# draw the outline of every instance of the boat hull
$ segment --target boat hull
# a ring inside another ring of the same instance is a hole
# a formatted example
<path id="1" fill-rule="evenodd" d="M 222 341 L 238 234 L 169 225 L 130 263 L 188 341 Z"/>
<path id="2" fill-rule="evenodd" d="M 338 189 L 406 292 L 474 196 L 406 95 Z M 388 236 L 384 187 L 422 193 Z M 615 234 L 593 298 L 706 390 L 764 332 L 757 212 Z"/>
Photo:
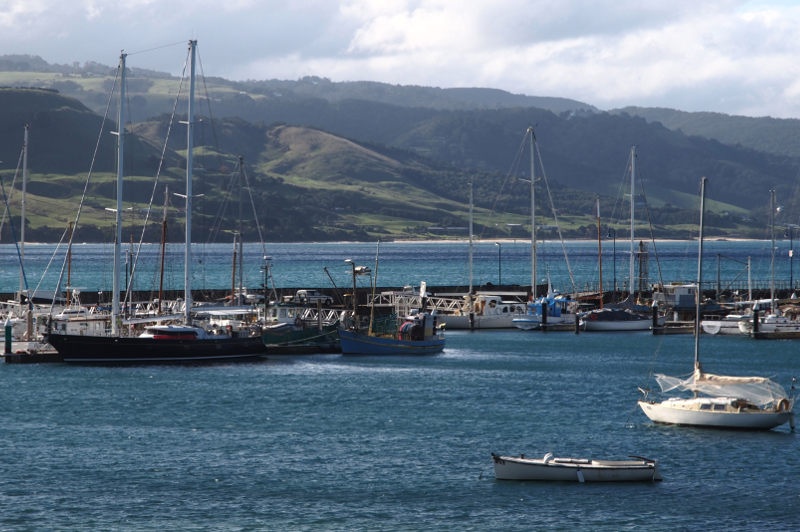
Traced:
<path id="1" fill-rule="evenodd" d="M 445 346 L 444 338 L 438 336 L 422 340 L 409 340 L 386 337 L 373 336 L 350 330 L 340 329 L 339 334 L 342 354 L 389 355 L 420 355 L 435 354 L 441 352 Z"/>
<path id="2" fill-rule="evenodd" d="M 645 316 L 624 310 L 607 308 L 589 311 L 580 315 L 580 328 L 585 331 L 643 331 L 650 330 L 654 324 L 654 320 Z M 655 323 L 656 327 L 664 324 L 663 318 L 658 318 Z"/>
<path id="3" fill-rule="evenodd" d="M 272 329 L 266 328 L 262 335 L 262 340 L 266 349 L 266 353 L 270 355 L 310 354 L 319 353 L 341 353 L 341 348 L 338 331 L 338 324 L 324 325 L 321 329 L 315 327 L 313 328 L 298 329 L 293 326 L 281 327 Z"/>
<path id="4" fill-rule="evenodd" d="M 475 315 L 471 321 L 469 314 L 454 315 L 438 314 L 439 323 L 444 323 L 447 329 L 455 330 L 488 329 L 510 329 L 516 326 L 512 319 L 524 316 L 523 314 Z"/>
<path id="5" fill-rule="evenodd" d="M 586 320 L 581 322 L 581 326 L 582 330 L 595 332 L 602 331 L 649 331 L 652 325 L 650 320 L 644 319 L 642 320 L 610 321 L 590 321 Z"/>
<path id="6" fill-rule="evenodd" d="M 599 460 L 572 458 L 553 458 L 535 459 L 520 457 L 499 456 L 492 454 L 496 479 L 502 480 L 528 480 L 551 481 L 592 482 L 631 482 L 654 481 L 662 480 L 656 461 L 643 459 L 631 460 Z"/>
<path id="7" fill-rule="evenodd" d="M 62 356 L 64 362 L 90 364 L 112 364 L 197 363 L 247 361 L 265 357 L 266 349 L 260 336 L 202 339 L 159 339 L 144 337 L 111 337 L 49 334 L 45 340 Z"/>
<path id="8" fill-rule="evenodd" d="M 647 417 L 655 423 L 716 428 L 751 430 L 769 430 L 791 421 L 791 410 L 781 411 L 760 410 L 744 411 L 727 410 L 723 411 L 699 410 L 690 404 L 691 400 L 668 400 L 659 403 L 646 401 L 638 401 L 639 405 Z"/>

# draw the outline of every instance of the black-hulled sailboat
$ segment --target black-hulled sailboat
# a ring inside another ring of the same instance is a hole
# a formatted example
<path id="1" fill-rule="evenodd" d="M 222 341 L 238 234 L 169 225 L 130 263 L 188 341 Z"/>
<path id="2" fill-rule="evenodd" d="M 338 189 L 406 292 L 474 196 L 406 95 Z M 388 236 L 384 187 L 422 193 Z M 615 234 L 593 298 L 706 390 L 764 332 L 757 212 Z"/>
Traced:
<path id="1" fill-rule="evenodd" d="M 243 328 L 238 332 L 229 327 L 209 331 L 193 322 L 191 284 L 191 234 L 194 106 L 196 41 L 189 41 L 190 79 L 187 116 L 185 257 L 184 294 L 184 312 L 180 323 L 153 322 L 137 335 L 125 336 L 120 309 L 120 257 L 123 168 L 123 158 L 125 115 L 125 52 L 120 56 L 120 103 L 118 127 L 116 236 L 114 246 L 113 298 L 108 334 L 63 334 L 52 328 L 46 336 L 47 342 L 59 352 L 65 362 L 107 364 L 191 363 L 210 362 L 222 362 L 252 360 L 264 356 L 265 350 L 259 329 Z"/>

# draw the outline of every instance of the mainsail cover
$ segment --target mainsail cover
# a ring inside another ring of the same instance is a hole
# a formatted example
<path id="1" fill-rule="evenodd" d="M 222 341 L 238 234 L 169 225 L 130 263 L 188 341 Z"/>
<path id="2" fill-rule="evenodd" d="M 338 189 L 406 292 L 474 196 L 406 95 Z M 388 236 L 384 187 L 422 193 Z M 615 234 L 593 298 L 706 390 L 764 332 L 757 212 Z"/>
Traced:
<path id="1" fill-rule="evenodd" d="M 766 377 L 743 377 L 718 375 L 707 373 L 697 370 L 689 378 L 683 379 L 660 374 L 654 375 L 663 393 L 676 390 L 688 391 L 713 397 L 732 397 L 745 400 L 762 407 L 776 404 L 782 399 L 789 399 L 785 389 L 779 384 Z"/>

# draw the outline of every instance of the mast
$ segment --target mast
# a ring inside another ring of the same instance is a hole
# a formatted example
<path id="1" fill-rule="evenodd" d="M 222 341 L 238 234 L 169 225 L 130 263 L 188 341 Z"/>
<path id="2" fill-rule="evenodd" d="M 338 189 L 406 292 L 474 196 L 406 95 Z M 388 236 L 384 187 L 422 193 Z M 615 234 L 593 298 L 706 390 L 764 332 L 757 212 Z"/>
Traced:
<path id="1" fill-rule="evenodd" d="M 636 147 L 632 145 L 630 154 L 631 162 L 630 216 L 630 246 L 629 269 L 629 295 L 631 296 L 635 294 L 634 274 L 635 270 L 635 263 L 634 240 L 635 242 L 634 229 L 635 201 L 635 169 Z"/>
<path id="2" fill-rule="evenodd" d="M 22 173 L 21 216 L 20 241 L 20 262 L 24 265 L 20 270 L 20 302 L 22 302 L 22 294 L 25 289 L 24 264 L 24 252 L 26 236 L 25 232 L 26 220 L 26 194 L 28 174 L 27 168 L 29 125 L 25 124 L 24 129 L 23 150 Z"/>
<path id="3" fill-rule="evenodd" d="M 603 298 L 604 294 L 603 287 L 602 260 L 602 248 L 601 225 L 600 209 L 599 196 L 596 200 L 597 233 L 599 265 L 599 308 L 603 309 Z"/>
<path id="4" fill-rule="evenodd" d="M 233 239 L 232 271 L 231 288 L 231 305 L 238 305 L 237 295 L 236 290 L 237 268 L 238 254 L 238 233 L 234 232 Z"/>
<path id="5" fill-rule="evenodd" d="M 190 62 L 190 81 L 187 114 L 186 180 L 185 217 L 185 244 L 184 295 L 185 305 L 184 318 L 187 325 L 191 320 L 191 310 L 192 304 L 191 281 L 192 258 L 191 249 L 192 237 L 191 233 L 192 195 L 193 151 L 194 107 L 195 79 L 196 41 L 196 39 L 189 42 Z"/>
<path id="6" fill-rule="evenodd" d="M 535 135 L 533 127 L 528 127 L 528 132 L 530 135 L 530 172 L 531 178 L 530 187 L 531 209 L 531 289 L 533 298 L 536 299 L 537 295 L 537 269 L 536 246 L 535 202 Z"/>
<path id="7" fill-rule="evenodd" d="M 700 213 L 698 254 L 697 285 L 695 297 L 694 347 L 694 367 L 696 375 L 702 371 L 699 359 L 700 318 L 700 314 L 702 286 L 702 265 L 703 251 L 704 213 L 705 190 L 707 178 L 702 176 L 701 181 L 700 204 Z"/>
<path id="8" fill-rule="evenodd" d="M 115 225 L 115 235 L 113 253 L 112 299 L 111 333 L 115 336 L 119 334 L 120 296 L 121 245 L 122 231 L 122 202 L 123 186 L 124 134 L 126 117 L 125 112 L 126 66 L 126 55 L 124 51 L 120 56 L 120 96 L 117 138 L 117 171 Z"/>
<path id="9" fill-rule="evenodd" d="M 473 230 L 473 209 L 474 211 L 473 202 L 474 200 L 473 195 L 473 183 L 470 181 L 469 196 L 469 247 L 468 251 L 469 273 L 469 288 L 470 302 L 472 297 L 473 285 L 473 237 L 474 239 Z"/>
<path id="10" fill-rule="evenodd" d="M 770 312 L 774 315 L 778 314 L 775 304 L 775 243 L 774 225 L 775 203 L 775 191 L 773 188 L 770 192 L 770 218 L 771 249 L 770 276 Z"/>
<path id="11" fill-rule="evenodd" d="M 163 295 L 164 273 L 167 235 L 168 200 L 169 196 L 169 188 L 167 184 L 165 188 L 164 204 L 162 220 L 160 270 L 159 280 L 158 305 L 158 313 L 161 314 L 162 309 Z"/>

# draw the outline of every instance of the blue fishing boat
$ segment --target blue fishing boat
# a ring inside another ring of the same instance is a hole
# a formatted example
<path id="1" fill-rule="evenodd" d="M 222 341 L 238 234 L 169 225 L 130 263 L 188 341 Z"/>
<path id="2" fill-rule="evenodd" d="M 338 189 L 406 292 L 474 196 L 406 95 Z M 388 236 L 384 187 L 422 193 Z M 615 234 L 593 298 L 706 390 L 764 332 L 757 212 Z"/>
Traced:
<path id="1" fill-rule="evenodd" d="M 354 328 L 340 329 L 339 334 L 342 354 L 389 355 L 418 354 L 422 355 L 439 353 L 445 348 L 445 341 L 443 328 L 438 326 L 436 316 L 426 313 L 421 313 L 399 319 L 393 315 L 389 316 L 384 320 L 384 324 L 400 323 L 393 331 L 379 325 L 371 330 L 361 331 Z"/>
<path id="2" fill-rule="evenodd" d="M 345 259 L 352 269 L 353 288 L 352 295 L 352 309 L 343 314 L 342 327 L 339 331 L 341 349 L 343 354 L 386 355 L 420 354 L 422 355 L 440 353 L 445 347 L 444 324 L 438 324 L 436 316 L 425 311 L 427 298 L 426 283 L 421 283 L 420 290 L 421 310 L 414 309 L 399 319 L 395 309 L 389 314 L 376 315 L 377 306 L 374 293 L 376 276 L 372 278 L 373 295 L 369 307 L 369 317 L 367 325 L 358 314 L 357 294 L 357 276 L 372 275 L 372 270 L 365 266 L 358 266 L 350 259 Z M 378 260 L 376 251 L 376 262 L 375 271 L 377 272 Z"/>

